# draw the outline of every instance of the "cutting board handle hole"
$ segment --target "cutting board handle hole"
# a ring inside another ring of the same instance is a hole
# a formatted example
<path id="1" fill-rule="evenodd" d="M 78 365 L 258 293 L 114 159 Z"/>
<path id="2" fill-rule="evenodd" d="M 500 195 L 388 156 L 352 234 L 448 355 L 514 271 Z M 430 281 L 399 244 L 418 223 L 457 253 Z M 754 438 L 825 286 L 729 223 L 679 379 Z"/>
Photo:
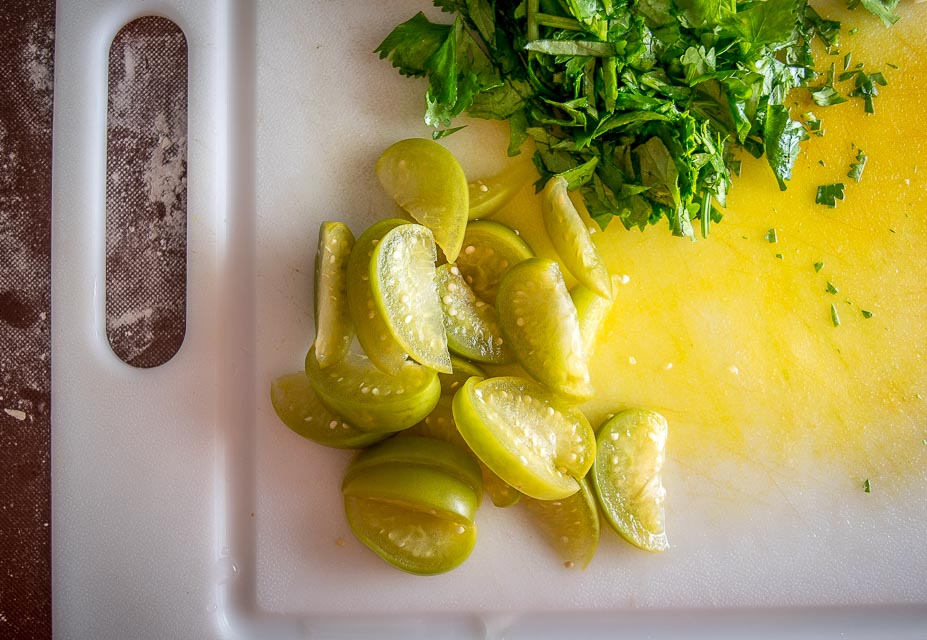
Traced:
<path id="1" fill-rule="evenodd" d="M 187 41 L 181 29 L 166 17 L 145 16 L 128 22 L 115 36 L 110 46 L 108 63 L 106 169 L 105 318 L 107 339 L 114 353 L 127 364 L 141 368 L 156 367 L 169 361 L 181 348 L 186 332 L 187 292 L 187 180 L 188 62 Z"/>

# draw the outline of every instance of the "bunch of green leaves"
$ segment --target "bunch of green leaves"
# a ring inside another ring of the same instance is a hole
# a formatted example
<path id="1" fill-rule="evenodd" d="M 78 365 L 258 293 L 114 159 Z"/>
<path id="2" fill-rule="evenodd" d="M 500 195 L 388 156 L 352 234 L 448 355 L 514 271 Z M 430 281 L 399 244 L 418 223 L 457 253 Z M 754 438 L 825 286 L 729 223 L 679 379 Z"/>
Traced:
<path id="1" fill-rule="evenodd" d="M 792 116 L 785 99 L 791 90 L 817 79 L 811 47 L 816 38 L 829 48 L 838 45 L 840 24 L 823 18 L 801 0 L 435 0 L 435 5 L 455 16 L 452 25 L 434 24 L 421 13 L 395 28 L 376 50 L 404 75 L 427 77 L 425 121 L 436 128 L 435 138 L 449 134 L 454 117 L 464 113 L 472 117 L 507 120 L 510 126 L 509 154 L 516 154 L 530 136 L 536 148 L 534 160 L 541 175 L 540 188 L 552 175 L 564 175 L 571 188 L 580 188 L 589 213 L 604 228 L 616 216 L 627 229 L 665 221 L 675 235 L 695 236 L 695 220 L 707 236 L 711 222 L 720 220 L 735 165 L 734 152 L 739 147 L 758 157 L 765 156 L 781 189 L 785 189 L 807 128 Z M 863 76 L 859 95 L 874 96 L 876 85 Z M 879 4 L 884 15 L 893 15 L 894 4 L 875 0 L 852 0 Z"/>

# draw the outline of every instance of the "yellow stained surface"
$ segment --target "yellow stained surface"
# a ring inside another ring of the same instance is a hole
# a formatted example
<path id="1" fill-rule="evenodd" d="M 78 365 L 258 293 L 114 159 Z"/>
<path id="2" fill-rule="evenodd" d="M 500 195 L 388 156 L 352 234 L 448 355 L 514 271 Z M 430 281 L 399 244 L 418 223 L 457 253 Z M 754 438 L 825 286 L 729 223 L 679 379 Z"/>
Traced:
<path id="1" fill-rule="evenodd" d="M 787 466 L 809 456 L 846 466 L 847 476 L 878 479 L 882 486 L 902 481 L 910 473 L 922 474 L 927 461 L 927 163 L 927 4 L 908 3 L 898 8 L 903 20 L 888 30 L 863 12 L 826 12 L 860 31 L 852 37 L 844 33 L 840 55 L 832 58 L 840 71 L 846 51 L 870 71 L 882 70 L 889 83 L 876 100 L 876 114 L 867 116 L 859 99 L 830 108 L 798 103 L 797 114 L 811 110 L 822 120 L 825 135 L 807 140 L 787 191 L 781 192 L 765 160 L 744 159 L 742 177 L 736 178 L 723 222 L 713 226 L 709 239 L 694 241 L 671 237 L 664 226 L 628 232 L 617 221 L 595 237 L 612 273 L 625 277 L 591 365 L 597 398 L 585 406 L 594 424 L 625 406 L 643 406 L 663 412 L 670 424 L 669 455 L 690 467 L 710 473 L 711 465 L 724 458 Z M 537 199 L 529 187 L 496 218 L 516 227 L 539 254 L 554 255 L 540 225 Z M 846 198 L 833 209 L 813 203 L 818 184 L 845 182 Z M 869 157 L 859 185 L 846 176 L 859 146 Z M 770 244 L 766 235 L 774 227 L 779 241 Z M 840 326 L 832 323 L 831 304 L 838 311 Z M 827 292 L 829 282 L 839 291 Z"/>

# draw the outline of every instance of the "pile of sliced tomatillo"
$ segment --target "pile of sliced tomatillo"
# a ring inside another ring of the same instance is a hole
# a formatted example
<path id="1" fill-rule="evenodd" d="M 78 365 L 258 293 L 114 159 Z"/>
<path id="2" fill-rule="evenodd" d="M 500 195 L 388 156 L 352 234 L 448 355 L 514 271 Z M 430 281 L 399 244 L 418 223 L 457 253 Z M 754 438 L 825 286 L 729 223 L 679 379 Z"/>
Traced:
<path id="1" fill-rule="evenodd" d="M 549 180 L 542 194 L 542 217 L 560 261 L 539 258 L 514 230 L 488 218 L 532 178 L 532 170 L 521 164 L 486 182 L 469 183 L 456 159 L 440 143 L 410 138 L 387 148 L 376 165 L 376 177 L 412 220 L 396 218 L 376 222 L 356 238 L 343 222 L 324 222 L 320 228 L 315 274 L 315 340 L 305 359 L 305 371 L 278 377 L 271 385 L 271 400 L 280 419 L 295 432 L 321 445 L 359 450 L 341 482 L 346 518 L 357 538 L 391 565 L 415 574 L 436 574 L 455 568 L 469 556 L 477 540 L 475 517 L 485 491 L 498 508 L 523 503 L 567 567 L 588 565 L 598 544 L 600 515 L 630 543 L 652 552 L 666 549 L 661 473 L 668 425 L 658 413 L 642 409 L 622 410 L 594 431 L 578 405 L 594 395 L 587 363 L 599 328 L 611 309 L 613 281 L 560 177 Z M 580 284 L 568 291 L 560 268 L 566 268 Z M 521 375 L 492 375 L 502 364 Z"/>

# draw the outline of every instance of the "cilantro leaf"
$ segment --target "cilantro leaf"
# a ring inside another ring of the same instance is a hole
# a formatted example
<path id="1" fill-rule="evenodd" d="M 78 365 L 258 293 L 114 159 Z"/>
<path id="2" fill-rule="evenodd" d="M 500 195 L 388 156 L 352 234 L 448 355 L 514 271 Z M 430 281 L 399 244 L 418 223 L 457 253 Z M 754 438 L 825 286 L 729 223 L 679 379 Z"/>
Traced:
<path id="1" fill-rule="evenodd" d="M 881 72 L 875 72 L 870 74 L 866 73 L 861 70 L 858 70 L 852 73 L 855 77 L 855 88 L 848 94 L 852 97 L 859 97 L 864 100 L 866 113 L 874 113 L 874 97 L 878 95 L 878 86 L 887 86 L 887 81 Z"/>
<path id="2" fill-rule="evenodd" d="M 740 38 L 739 45 L 742 50 L 767 45 L 776 50 L 792 40 L 797 20 L 797 6 L 794 0 L 767 0 L 763 2 L 744 3 L 745 9 L 727 17 L 725 30 Z"/>
<path id="3" fill-rule="evenodd" d="M 845 185 L 841 183 L 822 185 L 817 188 L 817 192 L 815 202 L 832 208 L 836 208 L 836 200 L 844 200 Z"/>
<path id="4" fill-rule="evenodd" d="M 791 119 L 789 109 L 782 105 L 768 105 L 765 123 L 765 151 L 769 165 L 773 170 L 781 191 L 786 189 L 785 181 L 791 179 L 793 166 L 800 150 L 800 142 L 808 137 L 801 123 Z"/>
<path id="5" fill-rule="evenodd" d="M 860 149 L 858 149 L 855 161 L 850 166 L 850 170 L 847 175 L 850 178 L 856 182 L 860 182 L 862 175 L 868 159 L 868 156 Z"/>
<path id="6" fill-rule="evenodd" d="M 396 27 L 375 50 L 381 59 L 388 57 L 393 66 L 403 75 L 419 77 L 425 75 L 430 70 L 429 61 L 434 54 L 446 41 L 451 30 L 449 25 L 432 24 L 423 13 L 419 12 L 412 18 Z"/>

